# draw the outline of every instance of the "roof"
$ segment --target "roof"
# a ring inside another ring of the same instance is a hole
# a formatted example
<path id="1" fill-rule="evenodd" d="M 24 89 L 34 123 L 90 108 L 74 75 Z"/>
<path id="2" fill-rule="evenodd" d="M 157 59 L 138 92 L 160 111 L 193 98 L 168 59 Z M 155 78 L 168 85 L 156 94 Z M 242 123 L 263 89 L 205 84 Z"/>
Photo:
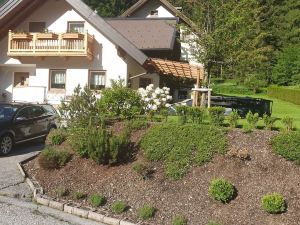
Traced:
<path id="1" fill-rule="evenodd" d="M 177 17 L 178 17 L 183 21 L 189 26 L 194 29 L 195 29 L 196 25 L 186 16 L 181 12 L 174 7 L 171 3 L 166 0 L 157 0 L 160 1 L 162 5 L 163 5 L 169 10 Z M 143 5 L 150 1 L 154 1 L 152 0 L 139 0 L 139 1 L 127 10 L 120 16 L 125 17 L 129 17 L 135 12 L 140 9 Z"/>
<path id="2" fill-rule="evenodd" d="M 68 4 L 72 6 L 74 10 L 82 16 L 86 20 L 107 38 L 115 44 L 121 48 L 141 65 L 143 65 L 147 61 L 148 57 L 133 44 L 112 27 L 102 18 L 98 15 L 90 8 L 84 3 L 80 0 L 65 0 Z M 0 39 L 7 35 L 8 30 L 15 27 L 35 9 L 41 5 L 46 1 L 44 0 L 9 0 L 0 6 Z"/>
<path id="3" fill-rule="evenodd" d="M 149 63 L 158 71 L 162 74 L 165 75 L 170 75 L 178 77 L 183 77 L 191 79 L 196 79 L 200 78 L 202 81 L 204 78 L 204 74 L 200 71 L 204 68 L 199 66 L 193 65 L 191 65 L 188 63 L 174 61 L 152 58 Z"/>
<path id="4" fill-rule="evenodd" d="M 176 39 L 176 29 L 177 19 L 148 19 L 132 18 L 134 19 L 128 18 L 129 19 L 121 18 L 116 19 L 110 19 L 106 20 L 109 24 L 129 40 L 138 48 L 142 50 L 171 50 L 174 48 L 174 44 Z"/>

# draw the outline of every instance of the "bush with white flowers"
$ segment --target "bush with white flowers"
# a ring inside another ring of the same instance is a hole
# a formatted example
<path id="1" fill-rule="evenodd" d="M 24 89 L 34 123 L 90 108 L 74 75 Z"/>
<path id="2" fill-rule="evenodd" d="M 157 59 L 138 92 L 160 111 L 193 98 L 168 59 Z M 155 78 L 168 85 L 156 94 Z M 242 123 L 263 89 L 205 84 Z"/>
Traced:
<path id="1" fill-rule="evenodd" d="M 170 88 L 164 87 L 162 89 L 158 87 L 156 88 L 155 89 L 153 84 L 151 84 L 145 88 L 140 88 L 138 91 L 141 96 L 142 100 L 144 104 L 144 109 L 146 113 L 147 114 L 151 114 L 157 112 L 158 112 L 163 108 L 168 107 L 171 105 L 167 102 L 169 102 L 172 100 L 172 96 L 168 95 L 170 94 Z"/>

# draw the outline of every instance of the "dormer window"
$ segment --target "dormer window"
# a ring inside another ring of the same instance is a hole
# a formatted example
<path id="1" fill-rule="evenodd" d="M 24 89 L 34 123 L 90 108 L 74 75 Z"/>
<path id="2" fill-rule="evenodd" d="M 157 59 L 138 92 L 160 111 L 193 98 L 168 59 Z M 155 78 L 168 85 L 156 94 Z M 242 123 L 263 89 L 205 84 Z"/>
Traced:
<path id="1" fill-rule="evenodd" d="M 44 22 L 29 22 L 29 32 L 36 32 L 34 33 L 44 32 L 46 28 L 46 23 Z"/>
<path id="2" fill-rule="evenodd" d="M 158 10 L 151 10 L 150 13 L 151 16 L 158 16 Z"/>

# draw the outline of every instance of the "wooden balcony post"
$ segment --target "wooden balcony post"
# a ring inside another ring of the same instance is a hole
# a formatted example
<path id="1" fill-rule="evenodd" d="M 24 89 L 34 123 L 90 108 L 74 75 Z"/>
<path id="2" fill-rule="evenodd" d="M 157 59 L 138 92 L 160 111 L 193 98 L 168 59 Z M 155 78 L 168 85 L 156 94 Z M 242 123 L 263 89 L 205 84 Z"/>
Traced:
<path id="1" fill-rule="evenodd" d="M 84 42 L 85 54 L 88 54 L 88 31 L 85 32 Z"/>
<path id="2" fill-rule="evenodd" d="M 8 53 L 12 52 L 11 51 L 11 46 L 12 36 L 12 32 L 13 31 L 9 30 L 8 41 Z"/>
<path id="3" fill-rule="evenodd" d="M 59 34 L 58 37 L 58 46 L 59 44 L 58 49 L 59 54 L 61 52 L 62 44 L 62 34 Z"/>
<path id="4" fill-rule="evenodd" d="M 37 33 L 33 34 L 32 42 L 33 46 L 32 45 L 33 49 L 33 53 L 37 52 L 36 51 L 36 44 L 37 38 L 37 34 L 35 34 Z"/>

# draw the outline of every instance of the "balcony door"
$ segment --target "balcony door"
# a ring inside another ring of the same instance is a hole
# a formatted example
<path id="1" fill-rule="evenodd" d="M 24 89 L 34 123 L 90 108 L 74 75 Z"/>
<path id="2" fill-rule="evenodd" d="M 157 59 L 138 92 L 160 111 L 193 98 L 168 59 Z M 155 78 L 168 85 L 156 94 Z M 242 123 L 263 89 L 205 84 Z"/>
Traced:
<path id="1" fill-rule="evenodd" d="M 29 85 L 29 73 L 27 72 L 15 72 L 14 75 L 14 87 L 28 87 Z"/>

